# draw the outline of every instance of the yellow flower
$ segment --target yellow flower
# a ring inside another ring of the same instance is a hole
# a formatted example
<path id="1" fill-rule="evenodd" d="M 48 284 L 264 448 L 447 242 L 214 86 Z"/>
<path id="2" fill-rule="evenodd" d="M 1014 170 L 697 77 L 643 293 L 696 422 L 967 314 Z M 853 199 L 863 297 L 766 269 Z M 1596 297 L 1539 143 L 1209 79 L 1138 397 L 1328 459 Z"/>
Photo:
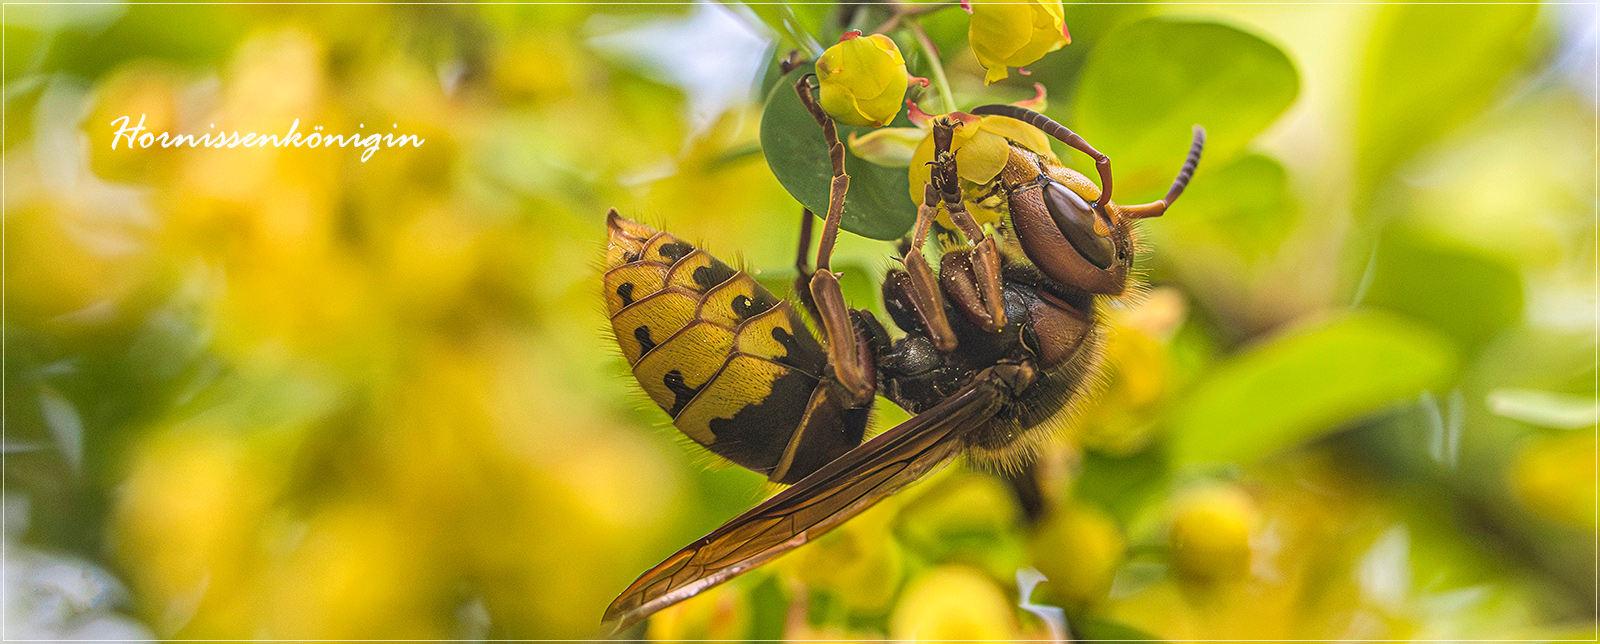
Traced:
<path id="1" fill-rule="evenodd" d="M 1057 509 L 1036 531 L 1031 547 L 1034 564 L 1048 578 L 1050 594 L 1053 600 L 1076 607 L 1088 606 L 1106 599 L 1118 568 L 1124 560 L 1127 544 L 1119 526 L 1109 515 L 1089 505 L 1069 504 Z"/>
<path id="2" fill-rule="evenodd" d="M 1020 3 L 991 0 L 973 0 L 969 28 L 969 40 L 979 61 L 988 71 L 985 78 L 986 85 L 1008 77 L 1007 67 L 1020 67 L 1033 63 L 1048 53 L 1070 43 L 1070 36 L 1065 26 L 1061 0 L 1036 0 Z"/>
<path id="3" fill-rule="evenodd" d="M 897 115 L 910 81 L 902 55 L 892 40 L 880 34 L 862 37 L 858 30 L 846 33 L 839 43 L 827 49 L 817 61 L 816 70 L 821 88 L 820 106 L 837 122 L 849 125 L 879 127 L 887 124 Z"/>
<path id="4" fill-rule="evenodd" d="M 1109 383 L 1105 390 L 1085 406 L 1079 421 L 1083 447 L 1109 455 L 1130 456 L 1143 450 L 1155 439 L 1155 431 L 1174 396 L 1175 364 L 1170 345 L 1172 335 L 1185 319 L 1187 314 L 1185 298 L 1176 288 L 1156 287 L 1141 303 L 1109 312 L 1110 329 L 1104 351 L 1103 373 Z"/>
<path id="5" fill-rule="evenodd" d="M 1040 130 L 1015 119 L 998 116 L 975 116 L 957 112 L 945 115 L 962 123 L 954 131 L 950 147 L 956 158 L 956 169 L 963 186 L 966 207 L 980 225 L 997 222 L 1002 216 L 1001 204 L 973 200 L 987 191 L 980 188 L 993 182 L 1007 163 L 1010 153 L 1010 143 L 1016 143 L 1036 153 L 1054 158 L 1047 136 Z M 931 162 L 934 157 L 934 142 L 930 132 L 913 153 L 909 169 L 910 191 L 914 203 L 921 203 L 924 196 L 924 185 L 931 177 Z M 955 228 L 942 204 L 938 212 L 938 222 L 948 228 Z"/>
<path id="6" fill-rule="evenodd" d="M 924 197 L 924 185 L 930 179 L 933 150 L 932 124 L 935 119 L 948 118 L 957 122 L 951 141 L 951 151 L 956 157 L 957 172 L 966 198 L 965 205 L 980 225 L 993 223 L 1001 219 L 1003 206 L 988 194 L 990 185 L 1008 162 L 1011 142 L 1055 160 L 1048 136 L 1033 126 L 1011 118 L 998 116 L 980 116 L 959 112 L 928 116 L 911 103 L 909 117 L 916 128 L 883 128 L 858 136 L 853 132 L 849 137 L 849 146 L 854 155 L 882 167 L 909 167 L 910 195 L 913 203 L 921 204 Z M 1036 97 L 1012 104 L 1037 111 L 1045 109 L 1045 87 L 1036 83 Z M 937 222 L 948 228 L 955 228 L 944 206 L 939 204 Z"/>
<path id="7" fill-rule="evenodd" d="M 1182 576 L 1202 582 L 1238 579 L 1248 574 L 1251 555 L 1250 536 L 1256 522 L 1255 502 L 1238 486 L 1224 484 L 1198 489 L 1188 494 L 1179 502 L 1169 535 L 1173 565 Z"/>
<path id="8" fill-rule="evenodd" d="M 875 615 L 887 612 L 896 597 L 902 572 L 905 566 L 900 548 L 887 536 L 893 534 L 893 524 L 900 513 L 901 506 L 894 503 L 881 503 L 791 557 L 793 576 L 804 582 L 808 588 L 830 592 L 843 603 L 858 612 Z"/>
<path id="9" fill-rule="evenodd" d="M 739 586 L 722 586 L 708 591 L 683 602 L 666 608 L 655 614 L 648 623 L 647 638 L 657 641 L 722 640 L 747 637 L 751 619 L 750 602 L 737 590 Z"/>
<path id="10" fill-rule="evenodd" d="M 890 619 L 890 639 L 894 641 L 929 641 L 974 640 L 1011 641 L 1018 639 L 1020 634 L 1015 615 L 1015 607 L 996 583 L 976 569 L 961 564 L 949 564 L 927 571 L 913 581 L 902 595 Z"/>
<path id="11" fill-rule="evenodd" d="M 1596 438 L 1591 432 L 1570 432 L 1564 434 L 1537 438 L 1524 447 L 1515 459 L 1509 473 L 1511 491 L 1522 504 L 1539 516 L 1589 530 L 1596 527 L 1595 492 L 1596 462 L 1594 458 Z"/>

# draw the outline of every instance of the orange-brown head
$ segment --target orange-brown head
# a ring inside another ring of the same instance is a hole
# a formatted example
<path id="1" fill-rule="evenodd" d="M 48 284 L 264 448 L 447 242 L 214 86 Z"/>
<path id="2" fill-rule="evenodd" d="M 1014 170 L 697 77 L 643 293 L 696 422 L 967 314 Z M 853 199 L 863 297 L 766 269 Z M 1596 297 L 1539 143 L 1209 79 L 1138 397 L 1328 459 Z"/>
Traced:
<path id="1" fill-rule="evenodd" d="M 1127 287 L 1134 254 L 1132 221 L 1162 215 L 1182 192 L 1197 166 L 1204 141 L 1204 130 L 1197 126 L 1190 154 L 1166 198 L 1146 204 L 1125 207 L 1109 201 L 1100 206 L 1101 192 L 1087 177 L 1060 164 L 1057 160 L 1013 145 L 1012 156 L 1001 176 L 1008 191 L 1011 224 L 1020 247 L 1029 260 L 1053 280 L 1094 294 L 1121 295 Z"/>

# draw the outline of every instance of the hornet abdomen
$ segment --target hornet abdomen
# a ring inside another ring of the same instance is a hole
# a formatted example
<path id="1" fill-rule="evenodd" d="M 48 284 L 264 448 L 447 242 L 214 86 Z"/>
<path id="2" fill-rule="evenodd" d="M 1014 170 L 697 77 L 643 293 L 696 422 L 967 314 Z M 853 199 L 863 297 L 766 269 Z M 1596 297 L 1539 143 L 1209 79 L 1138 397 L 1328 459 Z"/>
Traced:
<path id="1" fill-rule="evenodd" d="M 795 481 L 861 442 L 866 419 L 866 409 L 844 409 L 832 391 L 826 353 L 789 302 L 777 298 L 751 277 L 670 234 L 622 218 L 613 209 L 608 218 L 609 236 L 603 285 L 613 333 L 642 388 L 684 434 L 720 456 L 784 484 Z"/>

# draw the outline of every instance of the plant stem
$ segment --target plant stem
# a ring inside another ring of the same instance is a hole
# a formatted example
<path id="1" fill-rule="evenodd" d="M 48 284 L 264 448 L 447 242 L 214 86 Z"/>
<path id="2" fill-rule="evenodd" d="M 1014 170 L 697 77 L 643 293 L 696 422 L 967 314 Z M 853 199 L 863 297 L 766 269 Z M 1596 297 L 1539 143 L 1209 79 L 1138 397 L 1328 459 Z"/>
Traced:
<path id="1" fill-rule="evenodd" d="M 950 4 L 952 0 L 946 0 L 939 2 L 916 4 L 907 4 L 900 2 L 888 2 L 894 7 L 892 16 L 870 33 L 885 33 L 897 27 L 902 18 L 921 14 L 944 8 Z"/>
<path id="2" fill-rule="evenodd" d="M 911 28 L 919 44 L 928 58 L 934 80 L 938 88 L 944 112 L 956 111 L 956 105 L 951 88 L 940 58 L 935 47 L 918 20 L 911 23 Z"/>
<path id="3" fill-rule="evenodd" d="M 794 13 L 792 8 L 785 3 L 781 8 L 784 18 L 781 22 L 789 37 L 794 40 L 797 47 L 808 52 L 806 58 L 815 59 L 823 53 L 824 49 L 811 35 L 804 30 L 795 28 L 799 23 L 798 17 Z"/>

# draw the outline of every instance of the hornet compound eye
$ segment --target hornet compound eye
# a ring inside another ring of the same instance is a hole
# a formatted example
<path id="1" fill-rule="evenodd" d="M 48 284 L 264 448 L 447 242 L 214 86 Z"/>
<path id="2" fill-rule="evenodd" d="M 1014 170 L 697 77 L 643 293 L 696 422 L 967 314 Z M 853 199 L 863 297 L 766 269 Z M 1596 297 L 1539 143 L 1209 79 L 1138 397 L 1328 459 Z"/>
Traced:
<path id="1" fill-rule="evenodd" d="M 1095 222 L 1099 216 L 1087 201 L 1061 183 L 1051 180 L 1044 184 L 1043 193 L 1045 204 L 1056 226 L 1071 245 L 1083 258 L 1098 268 L 1105 269 L 1112 264 L 1115 253 L 1114 243 L 1110 237 L 1098 234 L 1095 230 Z M 1102 219 L 1100 223 L 1109 232 L 1109 223 Z"/>

